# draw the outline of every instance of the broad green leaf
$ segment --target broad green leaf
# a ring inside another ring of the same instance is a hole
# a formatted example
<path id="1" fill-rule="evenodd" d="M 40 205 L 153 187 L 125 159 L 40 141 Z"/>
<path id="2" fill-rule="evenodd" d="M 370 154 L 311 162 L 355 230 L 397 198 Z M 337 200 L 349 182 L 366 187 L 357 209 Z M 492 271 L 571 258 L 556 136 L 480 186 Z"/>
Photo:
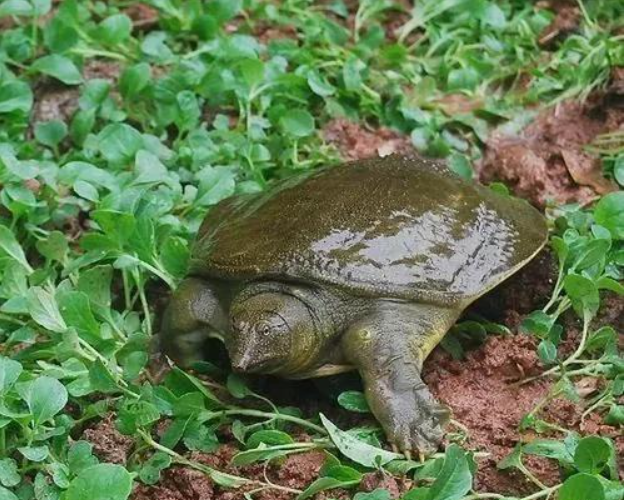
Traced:
<path id="1" fill-rule="evenodd" d="M 143 146 L 143 137 L 137 130 L 129 125 L 121 123 L 114 123 L 106 126 L 102 130 L 98 135 L 98 148 L 103 157 L 108 161 L 115 164 L 129 163 L 134 159 L 135 155 Z"/>
<path id="2" fill-rule="evenodd" d="M 325 97 L 329 96 L 334 94 L 336 90 L 334 86 L 328 82 L 328 80 L 315 71 L 310 71 L 308 74 L 307 81 L 309 86 L 314 93 L 320 96 Z"/>
<path id="3" fill-rule="evenodd" d="M 120 92 L 125 99 L 131 99 L 137 96 L 149 85 L 151 78 L 151 74 L 150 65 L 146 63 L 139 63 L 125 69 L 120 76 L 119 85 Z"/>
<path id="4" fill-rule="evenodd" d="M 624 421 L 624 405 L 612 405 L 608 413 L 605 418 L 605 422 L 610 425 L 618 426 L 619 425 L 623 425 Z"/>
<path id="5" fill-rule="evenodd" d="M 378 488 L 370 492 L 358 492 L 353 498 L 353 500 L 391 500 L 391 495 L 389 491 L 382 488 Z"/>
<path id="6" fill-rule="evenodd" d="M 555 344 L 549 340 L 543 339 L 539 344 L 537 351 L 539 358 L 543 364 L 547 365 L 551 365 L 556 361 L 557 357 L 557 348 Z"/>
<path id="7" fill-rule="evenodd" d="M 11 458 L 0 459 L 0 485 L 7 487 L 12 487 L 18 485 L 21 481 L 21 477 L 18 470 L 17 462 Z"/>
<path id="8" fill-rule="evenodd" d="M 463 450 L 454 443 L 447 448 L 442 468 L 429 490 L 428 500 L 458 500 L 470 491 L 472 484 L 472 476 L 468 460 Z"/>
<path id="9" fill-rule="evenodd" d="M 0 81 L 0 114 L 13 113 L 13 112 L 28 113 L 32 107 L 33 103 L 33 94 L 31 88 L 26 82 L 19 80 Z"/>
<path id="10" fill-rule="evenodd" d="M 610 231 L 614 239 L 623 240 L 624 234 L 624 191 L 620 191 L 607 194 L 598 202 L 594 210 L 594 217 L 596 222 Z"/>
<path id="11" fill-rule="evenodd" d="M 4 392 L 8 391 L 18 379 L 23 370 L 22 366 L 19 362 L 3 356 L 0 356 L 0 395 Z"/>
<path id="12" fill-rule="evenodd" d="M 302 500 L 313 497 L 315 495 L 319 492 L 330 489 L 343 488 L 354 486 L 360 482 L 360 480 L 356 481 L 344 481 L 331 477 L 322 477 L 317 479 L 306 488 L 302 493 L 297 496 L 297 500 Z"/>
<path id="13" fill-rule="evenodd" d="M 612 453 L 612 449 L 605 439 L 597 436 L 587 436 L 580 440 L 575 451 L 574 460 L 575 465 L 579 471 L 591 474 L 598 474 L 603 470 L 610 459 Z"/>
<path id="14" fill-rule="evenodd" d="M 101 22 L 97 28 L 97 35 L 100 42 L 112 45 L 120 44 L 129 38 L 132 30 L 132 21 L 126 14 L 115 14 L 108 17 Z"/>
<path id="15" fill-rule="evenodd" d="M 57 120 L 53 120 L 46 122 L 40 122 L 35 125 L 34 132 L 35 137 L 40 144 L 54 148 L 67 136 L 68 130 L 67 126 L 63 121 Z"/>
<path id="16" fill-rule="evenodd" d="M 49 291 L 37 286 L 28 290 L 27 297 L 27 304 L 29 313 L 35 322 L 41 326 L 53 332 L 62 333 L 67 330 L 67 326 L 59 310 L 55 297 Z"/>
<path id="17" fill-rule="evenodd" d="M 286 456 L 287 452 L 284 450 L 268 448 L 264 445 L 261 444 L 257 449 L 243 451 L 238 453 L 232 458 L 231 463 L 234 466 L 243 466 L 262 461 L 265 462 L 279 457 Z"/>
<path id="18" fill-rule="evenodd" d="M 11 230 L 7 227 L 3 225 L 0 225 L 0 249 L 10 257 L 24 267 L 29 274 L 33 272 L 33 270 L 27 260 L 23 250 Z"/>
<path id="19" fill-rule="evenodd" d="M 0 500 L 20 500 L 16 495 L 6 488 L 2 486 L 0 486 Z"/>
<path id="20" fill-rule="evenodd" d="M 300 109 L 294 109 L 296 110 L 289 111 L 280 118 L 280 126 L 283 133 L 295 138 L 301 138 L 311 135 L 315 129 L 315 124 L 313 116 L 308 111 Z"/>
<path id="21" fill-rule="evenodd" d="M 100 359 L 96 359 L 89 370 L 89 379 L 93 388 L 101 392 L 108 393 L 114 393 L 120 390 L 114 377 L 108 368 L 104 365 Z"/>
<path id="22" fill-rule="evenodd" d="M 359 391 L 345 391 L 338 396 L 337 400 L 340 406 L 348 410 L 359 413 L 370 413 L 370 409 L 363 393 Z"/>
<path id="23" fill-rule="evenodd" d="M 572 274 L 566 276 L 564 280 L 564 287 L 565 291 L 571 300 L 574 310 L 580 317 L 588 319 L 596 314 L 600 302 L 598 290 L 595 284 L 589 279 L 580 275 Z"/>
<path id="24" fill-rule="evenodd" d="M 558 460 L 559 461 L 564 464 L 570 464 L 574 461 L 570 451 L 564 442 L 560 441 L 545 439 L 536 439 L 522 446 L 522 452 L 526 454 L 536 455 Z"/>
<path id="25" fill-rule="evenodd" d="M 567 478 L 563 485 L 558 492 L 558 500 L 604 500 L 605 496 L 602 484 L 596 476 L 584 473 L 579 473 Z"/>
<path id="26" fill-rule="evenodd" d="M 41 446 L 35 446 L 21 447 L 17 449 L 24 457 L 30 461 L 35 462 L 43 462 L 49 455 L 50 451 L 47 445 Z"/>
<path id="27" fill-rule="evenodd" d="M 100 333 L 100 327 L 92 313 L 88 297 L 85 293 L 77 291 L 71 291 L 59 294 L 59 308 L 62 316 L 67 325 L 76 329 L 79 334 L 90 336 L 93 338 L 98 338 Z"/>
<path id="28" fill-rule="evenodd" d="M 29 16 L 33 14 L 33 6 L 28 1 L 24 0 L 4 0 L 0 5 L 0 17 L 13 16 Z"/>
<path id="29" fill-rule="evenodd" d="M 228 375 L 227 382 L 227 388 L 231 395 L 238 399 L 241 399 L 245 397 L 253 394 L 253 392 L 248 388 L 246 383 L 242 376 L 236 373 L 232 373 Z"/>
<path id="30" fill-rule="evenodd" d="M 97 306 L 104 309 L 109 308 L 111 303 L 111 294 L 110 290 L 111 286 L 113 269 L 110 265 L 99 265 L 89 268 L 81 273 L 78 280 L 78 289 L 86 294 L 91 302 Z"/>
<path id="31" fill-rule="evenodd" d="M 64 56 L 56 54 L 40 57 L 31 65 L 31 69 L 47 75 L 57 79 L 68 85 L 76 85 L 82 83 L 83 80 L 80 72 L 74 63 L 68 58 Z"/>
<path id="32" fill-rule="evenodd" d="M 341 453 L 355 462 L 367 467 L 378 467 L 396 459 L 401 459 L 402 455 L 384 450 L 370 445 L 343 431 L 338 428 L 321 413 L 320 418 L 330 437 Z"/>
<path id="33" fill-rule="evenodd" d="M 41 240 L 37 241 L 36 246 L 37 250 L 45 257 L 50 260 L 62 263 L 67 253 L 69 247 L 66 236 L 61 231 L 52 231 L 45 240 Z"/>
<path id="34" fill-rule="evenodd" d="M 277 430 L 273 430 L 268 429 L 254 432 L 247 440 L 246 447 L 252 449 L 257 448 L 262 443 L 268 446 L 290 444 L 294 442 L 293 438 L 287 433 Z"/>
<path id="35" fill-rule="evenodd" d="M 139 477 L 143 483 L 150 485 L 158 482 L 161 475 L 161 471 L 171 466 L 172 460 L 170 456 L 162 452 L 157 452 L 144 463 L 139 472 Z"/>
<path id="36" fill-rule="evenodd" d="M 29 385 L 25 398 L 35 424 L 40 424 L 52 418 L 64 408 L 68 400 L 68 394 L 66 388 L 57 380 L 53 378 L 45 376 L 40 376 Z"/>
<path id="37" fill-rule="evenodd" d="M 122 465 L 108 464 L 99 464 L 88 468 L 79 473 L 77 477 L 72 480 L 65 494 L 65 500 L 126 500 L 130 495 L 132 488 L 132 476 Z"/>
<path id="38" fill-rule="evenodd" d="M 76 441 L 69 449 L 67 458 L 69 467 L 72 474 L 77 475 L 81 473 L 84 470 L 97 464 L 99 460 L 92 454 L 93 445 L 87 441 Z"/>

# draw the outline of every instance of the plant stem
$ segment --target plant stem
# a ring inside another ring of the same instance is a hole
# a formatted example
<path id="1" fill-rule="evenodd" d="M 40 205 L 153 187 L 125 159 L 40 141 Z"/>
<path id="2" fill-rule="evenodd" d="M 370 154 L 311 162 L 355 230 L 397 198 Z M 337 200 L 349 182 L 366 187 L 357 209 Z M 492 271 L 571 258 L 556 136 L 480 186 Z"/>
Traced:
<path id="1" fill-rule="evenodd" d="M 271 419 L 276 419 L 291 422 L 301 426 L 309 428 L 321 434 L 327 434 L 327 431 L 322 427 L 300 418 L 285 414 L 277 413 L 273 413 L 257 410 L 238 408 L 233 408 L 233 409 L 211 412 L 207 412 L 205 421 L 214 419 L 223 416 L 237 415 L 242 416 L 247 416 Z"/>

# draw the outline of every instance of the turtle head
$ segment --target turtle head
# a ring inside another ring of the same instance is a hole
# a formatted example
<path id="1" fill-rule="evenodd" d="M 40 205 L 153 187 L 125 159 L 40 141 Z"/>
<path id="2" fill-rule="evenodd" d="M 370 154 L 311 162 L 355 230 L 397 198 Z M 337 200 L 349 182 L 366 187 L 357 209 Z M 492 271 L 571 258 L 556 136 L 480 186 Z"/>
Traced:
<path id="1" fill-rule="evenodd" d="M 314 355 L 313 340 L 317 337 L 316 322 L 311 309 L 302 298 L 283 290 L 279 291 L 267 290 L 249 295 L 245 293 L 235 299 L 230 310 L 231 331 L 225 342 L 233 368 L 239 372 L 285 374 L 299 369 Z"/>

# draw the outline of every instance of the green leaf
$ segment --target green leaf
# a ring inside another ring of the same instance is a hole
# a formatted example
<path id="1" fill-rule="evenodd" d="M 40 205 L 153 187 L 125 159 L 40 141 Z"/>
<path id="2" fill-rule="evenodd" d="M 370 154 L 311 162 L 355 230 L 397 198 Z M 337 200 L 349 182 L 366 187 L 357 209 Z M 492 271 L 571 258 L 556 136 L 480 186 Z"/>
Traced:
<path id="1" fill-rule="evenodd" d="M 462 154 L 458 153 L 452 153 L 448 161 L 449 169 L 451 170 L 459 176 L 464 179 L 471 180 L 473 176 L 473 169 L 470 162 L 466 156 Z"/>
<path id="2" fill-rule="evenodd" d="M 600 302 L 598 289 L 593 281 L 580 275 L 572 274 L 566 276 L 564 280 L 564 287 L 565 291 L 571 300 L 574 310 L 580 317 L 589 319 L 596 314 L 599 307 Z"/>
<path id="3" fill-rule="evenodd" d="M 101 308 L 106 309 L 110 307 L 111 301 L 111 295 L 110 291 L 112 280 L 113 268 L 109 265 L 99 265 L 90 268 L 82 272 L 78 279 L 78 289 L 86 294 L 92 303 Z"/>
<path id="4" fill-rule="evenodd" d="M 227 383 L 227 388 L 231 395 L 238 399 L 241 399 L 245 397 L 253 394 L 253 392 L 248 388 L 244 379 L 240 375 L 235 373 L 228 374 Z"/>
<path id="5" fill-rule="evenodd" d="M 558 492 L 558 500 L 605 500 L 604 490 L 602 484 L 599 479 L 593 475 L 582 473 L 568 477 Z"/>
<path id="6" fill-rule="evenodd" d="M 451 444 L 447 449 L 445 453 L 445 457 L 441 471 L 437 476 L 429 491 L 428 500 L 458 500 L 471 490 L 472 484 L 472 476 L 468 460 L 463 450 L 455 444 Z"/>
<path id="7" fill-rule="evenodd" d="M 69 246 L 66 236 L 61 231 L 52 231 L 45 240 L 41 240 L 37 241 L 36 246 L 37 249 L 43 256 L 52 261 L 56 261 L 62 263 L 67 253 Z"/>
<path id="8" fill-rule="evenodd" d="M 264 78 L 264 64 L 261 60 L 248 58 L 243 60 L 239 63 L 238 68 L 244 81 L 250 89 L 255 87 L 263 82 Z"/>
<path id="9" fill-rule="evenodd" d="M 76 85 L 82 83 L 83 80 L 80 72 L 74 63 L 67 57 L 55 54 L 52 54 L 39 58 L 31 65 L 31 69 L 55 78 L 68 85 Z"/>
<path id="10" fill-rule="evenodd" d="M 361 481 L 345 481 L 331 477 L 322 477 L 317 479 L 306 488 L 302 493 L 297 496 L 297 500 L 302 500 L 313 497 L 315 495 L 319 492 L 330 489 L 341 488 L 346 488 L 357 484 Z"/>
<path id="11" fill-rule="evenodd" d="M 7 487 L 12 487 L 18 485 L 21 481 L 21 477 L 18 470 L 17 462 L 11 458 L 0 459 L 0 485 Z"/>
<path id="12" fill-rule="evenodd" d="M 27 113 L 31 110 L 33 102 L 33 94 L 30 87 L 27 83 L 20 80 L 8 80 L 0 82 L 0 114 L 18 112 L 23 113 Z"/>
<path id="13" fill-rule="evenodd" d="M 370 413 L 370 409 L 363 393 L 359 391 L 345 391 L 338 396 L 337 400 L 340 406 L 348 410 L 359 413 Z"/>
<path id="14" fill-rule="evenodd" d="M 34 462 L 43 462 L 49 455 L 50 451 L 47 445 L 37 446 L 22 447 L 18 448 L 21 454 L 28 460 Z"/>
<path id="15" fill-rule="evenodd" d="M 623 425 L 624 421 L 624 405 L 612 405 L 608 413 L 605 418 L 605 423 L 614 426 Z"/>
<path id="16" fill-rule="evenodd" d="M 597 436 L 587 436 L 580 440 L 574 454 L 574 461 L 575 465 L 579 471 L 591 474 L 598 474 L 604 469 L 610 459 L 612 453 L 612 449 L 606 440 Z"/>
<path id="17" fill-rule="evenodd" d="M 143 483 L 150 485 L 155 484 L 159 481 L 161 475 L 161 471 L 171 466 L 172 460 L 170 456 L 162 452 L 156 452 L 149 460 L 145 462 L 139 472 L 139 477 Z"/>
<path id="18" fill-rule="evenodd" d="M 201 115 L 201 110 L 195 93 L 191 91 L 186 90 L 177 94 L 176 99 L 178 107 L 178 114 L 175 121 L 180 130 L 190 130 L 198 126 Z"/>
<path id="19" fill-rule="evenodd" d="M 33 14 L 33 7 L 28 1 L 24 0 L 6 0 L 0 4 L 0 17 L 13 16 L 29 16 Z"/>
<path id="20" fill-rule="evenodd" d="M 29 274 L 33 272 L 33 270 L 26 259 L 26 257 L 22 248 L 15 237 L 12 231 L 4 225 L 0 225 L 0 249 L 12 259 L 21 265 Z"/>
<path id="21" fill-rule="evenodd" d="M 127 40 L 130 36 L 132 29 L 132 21 L 126 14 L 115 14 L 103 20 L 99 25 L 97 29 L 97 36 L 100 41 L 106 44 L 114 45 L 119 44 Z"/>
<path id="22" fill-rule="evenodd" d="M 55 297 L 49 291 L 37 286 L 28 290 L 27 297 L 27 305 L 29 313 L 35 322 L 41 326 L 53 332 L 62 333 L 67 330 L 67 326 L 59 310 Z"/>
<path id="23" fill-rule="evenodd" d="M 330 437 L 333 442 L 341 452 L 341 453 L 355 462 L 366 467 L 370 467 L 375 468 L 397 459 L 401 459 L 402 455 L 384 450 L 370 445 L 339 429 L 330 421 L 324 415 L 320 413 L 320 418 Z"/>
<path id="24" fill-rule="evenodd" d="M 81 334 L 98 338 L 100 331 L 100 327 L 92 313 L 88 297 L 85 293 L 77 291 L 71 291 L 59 294 L 59 307 L 61 314 L 67 325 L 75 328 Z"/>
<path id="25" fill-rule="evenodd" d="M 68 129 L 66 124 L 59 120 L 52 120 L 47 122 L 40 122 L 35 125 L 34 134 L 37 141 L 46 146 L 54 148 L 67 136 Z"/>
<path id="26" fill-rule="evenodd" d="M 285 450 L 268 448 L 264 445 L 261 444 L 259 448 L 245 451 L 237 453 L 231 460 L 231 464 L 236 467 L 248 465 L 254 463 L 263 461 L 265 462 L 279 457 L 286 456 L 287 452 Z"/>
<path id="27" fill-rule="evenodd" d="M 129 163 L 134 159 L 135 155 L 143 146 L 143 137 L 137 130 L 129 125 L 121 123 L 114 123 L 106 126 L 98 135 L 98 148 L 103 157 L 111 163 L 116 164 Z"/>
<path id="28" fill-rule="evenodd" d="M 546 365 L 551 365 L 556 361 L 557 357 L 557 348 L 555 344 L 549 340 L 543 339 L 539 344 L 537 351 L 539 357 L 542 363 Z"/>
<path id="29" fill-rule="evenodd" d="M 390 492 L 387 489 L 378 488 L 370 492 L 362 492 L 356 493 L 352 500 L 390 500 L 391 498 Z"/>
<path id="30" fill-rule="evenodd" d="M 122 466 L 113 464 L 98 464 L 82 471 L 77 477 L 73 479 L 65 494 L 65 500 L 126 500 L 130 495 L 132 488 L 132 477 L 128 471 Z"/>
<path id="31" fill-rule="evenodd" d="M 140 95 L 141 92 L 149 85 L 151 78 L 151 72 L 150 65 L 146 63 L 139 63 L 125 69 L 120 76 L 119 85 L 120 92 L 124 99 L 131 99 Z"/>
<path id="32" fill-rule="evenodd" d="M 20 500 L 16 495 L 9 490 L 5 488 L 2 486 L 0 486 L 0 500 Z"/>
<path id="33" fill-rule="evenodd" d="M 69 447 L 68 456 L 68 463 L 70 470 L 74 475 L 78 475 L 84 470 L 97 464 L 99 460 L 92 454 L 93 445 L 86 441 L 77 441 Z"/>
<path id="34" fill-rule="evenodd" d="M 314 93 L 320 96 L 325 97 L 330 96 L 334 94 L 336 90 L 334 86 L 329 83 L 327 79 L 321 76 L 318 72 L 314 71 L 310 71 L 308 74 L 307 81 L 309 86 Z"/>
<path id="35" fill-rule="evenodd" d="M 101 392 L 108 393 L 112 393 L 119 392 L 119 388 L 115 379 L 108 368 L 103 363 L 100 359 L 96 359 L 89 370 L 89 379 L 93 388 Z"/>
<path id="36" fill-rule="evenodd" d="M 315 129 L 315 124 L 313 116 L 308 111 L 300 109 L 296 109 L 286 113 L 286 114 L 281 117 L 279 121 L 282 132 L 294 138 L 301 138 L 311 135 Z"/>
<path id="37" fill-rule="evenodd" d="M 277 430 L 261 430 L 252 434 L 247 440 L 246 447 L 252 449 L 257 448 L 262 443 L 269 446 L 289 444 L 294 442 L 293 438 L 287 433 Z"/>
<path id="38" fill-rule="evenodd" d="M 23 370 L 22 366 L 19 362 L 0 355 L 0 395 L 3 393 L 8 391 L 18 379 Z"/>
<path id="39" fill-rule="evenodd" d="M 594 212 L 594 217 L 596 222 L 609 230 L 614 239 L 624 240 L 624 195 L 623 191 L 619 191 L 608 194 L 602 197 L 595 207 Z"/>
<path id="40" fill-rule="evenodd" d="M 573 457 L 569 449 L 563 441 L 550 440 L 546 439 L 536 439 L 531 442 L 522 446 L 522 453 L 541 456 L 557 460 L 564 464 L 573 464 Z"/>
<path id="41" fill-rule="evenodd" d="M 35 424 L 40 424 L 52 418 L 64 408 L 68 400 L 68 394 L 66 388 L 56 379 L 46 376 L 41 376 L 29 385 L 25 398 L 27 404 Z"/>

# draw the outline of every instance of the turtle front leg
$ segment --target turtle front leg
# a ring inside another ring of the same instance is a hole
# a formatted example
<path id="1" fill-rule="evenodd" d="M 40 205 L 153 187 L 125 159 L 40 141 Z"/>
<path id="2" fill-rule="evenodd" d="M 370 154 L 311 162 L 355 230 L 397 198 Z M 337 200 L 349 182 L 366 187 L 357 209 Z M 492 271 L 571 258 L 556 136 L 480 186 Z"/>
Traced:
<path id="1" fill-rule="evenodd" d="M 436 451 L 444 435 L 443 428 L 449 420 L 449 409 L 436 401 L 420 377 L 424 359 L 439 342 L 458 317 L 456 312 L 436 306 L 393 302 L 380 302 L 372 314 L 352 325 L 342 339 L 342 348 L 347 359 L 357 367 L 363 380 L 367 400 L 371 410 L 385 431 L 390 444 L 406 453 L 432 454 Z"/>
<path id="2" fill-rule="evenodd" d="M 169 357 L 180 366 L 187 367 L 194 362 L 202 360 L 204 354 L 203 347 L 206 340 L 213 331 L 222 336 L 226 334 L 228 326 L 227 312 L 224 304 L 226 294 L 218 283 L 213 283 L 197 278 L 187 278 L 181 282 L 179 286 L 173 294 L 164 315 L 159 339 L 161 351 Z"/>

